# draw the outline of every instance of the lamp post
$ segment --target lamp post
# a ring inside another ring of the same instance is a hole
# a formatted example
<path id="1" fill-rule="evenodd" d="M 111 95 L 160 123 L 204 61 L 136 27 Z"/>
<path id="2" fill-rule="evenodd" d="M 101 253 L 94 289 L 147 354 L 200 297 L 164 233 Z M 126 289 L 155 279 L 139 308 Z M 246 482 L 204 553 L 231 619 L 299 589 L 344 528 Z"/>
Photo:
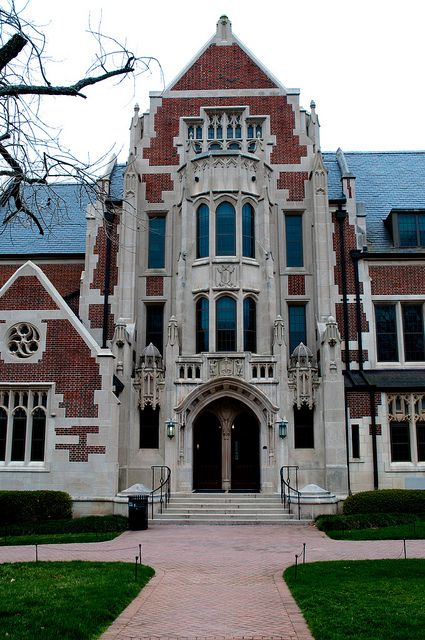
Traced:
<path id="1" fill-rule="evenodd" d="M 285 416 L 284 418 L 280 420 L 277 422 L 278 428 L 278 432 L 279 438 L 283 440 L 287 435 L 287 430 L 288 422 Z"/>
<path id="2" fill-rule="evenodd" d="M 165 422 L 166 428 L 166 433 L 169 439 L 171 440 L 175 435 L 176 427 L 176 423 L 174 420 L 170 419 Z"/>

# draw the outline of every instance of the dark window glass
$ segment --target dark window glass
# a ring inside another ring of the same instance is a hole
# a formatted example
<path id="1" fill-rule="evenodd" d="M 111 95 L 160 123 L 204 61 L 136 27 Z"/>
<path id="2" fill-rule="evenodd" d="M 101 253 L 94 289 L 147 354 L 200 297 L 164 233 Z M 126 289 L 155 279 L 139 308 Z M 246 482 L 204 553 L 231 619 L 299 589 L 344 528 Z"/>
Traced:
<path id="1" fill-rule="evenodd" d="M 254 129 L 253 125 L 248 125 L 247 132 L 248 139 L 249 138 L 253 138 L 254 136 Z"/>
<path id="2" fill-rule="evenodd" d="M 243 316 L 244 338 L 244 351 L 256 352 L 256 302 L 251 298 L 245 298 L 243 305 Z"/>
<path id="3" fill-rule="evenodd" d="M 201 126 L 197 126 L 196 129 L 196 139 L 201 140 L 202 140 L 203 136 L 203 131 Z"/>
<path id="4" fill-rule="evenodd" d="M 408 422 L 390 422 L 390 429 L 391 451 L 391 458 L 393 462 L 411 461 L 410 443 L 410 428 Z"/>
<path id="5" fill-rule="evenodd" d="M 360 458 L 360 444 L 359 429 L 359 425 L 354 423 L 351 427 L 352 445 L 352 457 L 355 458 Z"/>
<path id="6" fill-rule="evenodd" d="M 165 265 L 165 239 L 166 217 L 153 217 L 149 219 L 149 237 L 148 260 L 148 268 L 163 268 Z"/>
<path id="7" fill-rule="evenodd" d="M 416 425 L 417 445 L 418 461 L 425 461 L 425 422 L 417 422 Z"/>
<path id="8" fill-rule="evenodd" d="M 418 238 L 416 224 L 416 220 L 417 216 L 414 214 L 398 214 L 398 220 L 399 242 L 401 247 L 411 247 L 418 246 Z"/>
<path id="9" fill-rule="evenodd" d="M 196 303 L 196 353 L 207 352 L 209 349 L 209 301 L 205 298 L 200 298 Z"/>
<path id="10" fill-rule="evenodd" d="M 25 461 L 25 441 L 26 437 L 27 415 L 24 409 L 19 408 L 14 411 L 13 418 L 12 440 L 11 461 Z"/>
<path id="11" fill-rule="evenodd" d="M 217 207 L 216 214 L 216 255 L 223 256 L 232 255 L 233 257 L 236 253 L 236 219 L 234 206 L 227 202 L 223 202 Z"/>
<path id="12" fill-rule="evenodd" d="M 254 211 L 253 207 L 249 204 L 244 204 L 242 210 L 242 236 L 243 256 L 253 258 L 255 257 L 255 220 Z"/>
<path id="13" fill-rule="evenodd" d="M 402 305 L 403 327 L 405 358 L 406 361 L 422 361 L 425 359 L 424 346 L 423 316 L 422 305 Z"/>
<path id="14" fill-rule="evenodd" d="M 140 427 L 140 437 L 139 444 L 140 448 L 148 448 L 159 449 L 159 407 L 153 408 L 148 404 L 144 409 L 139 411 Z"/>
<path id="15" fill-rule="evenodd" d="M 197 227 L 196 231 L 197 237 L 197 258 L 201 258 L 209 256 L 209 207 L 205 204 L 201 204 L 197 210 L 197 217 L 196 221 Z"/>
<path id="16" fill-rule="evenodd" d="M 163 305 L 146 305 L 146 345 L 148 345 L 152 342 L 162 354 L 163 350 Z"/>
<path id="17" fill-rule="evenodd" d="M 303 267 L 303 249 L 302 226 L 302 215 L 287 215 L 285 219 L 286 249 L 286 257 L 287 261 L 286 263 L 288 267 Z"/>
<path id="18" fill-rule="evenodd" d="M 418 220 L 419 240 L 419 244 L 421 247 L 425 247 L 425 216 L 424 214 L 420 214 L 419 216 L 418 214 Z"/>
<path id="19" fill-rule="evenodd" d="M 398 357 L 397 334 L 395 305 L 375 305 L 376 326 L 377 340 L 377 354 L 378 360 L 386 362 L 391 361 L 397 361 Z"/>
<path id="20" fill-rule="evenodd" d="M 236 351 L 236 301 L 232 298 L 226 296 L 218 299 L 216 305 L 216 351 Z"/>
<path id="21" fill-rule="evenodd" d="M 290 353 L 292 353 L 297 346 L 302 342 L 306 345 L 306 320 L 305 305 L 288 305 L 289 325 L 289 343 Z"/>
<path id="22" fill-rule="evenodd" d="M 314 412 L 306 406 L 302 406 L 300 409 L 294 408 L 294 429 L 295 431 L 294 436 L 295 448 L 314 448 Z"/>
<path id="23" fill-rule="evenodd" d="M 43 410 L 39 408 L 34 410 L 32 417 L 32 427 L 31 450 L 30 461 L 43 461 L 44 459 L 45 440 L 46 422 L 46 416 Z"/>
<path id="24" fill-rule="evenodd" d="M 2 408 L 0 408 L 0 461 L 4 461 L 5 459 L 6 448 L 7 426 L 7 419 L 8 421 L 7 412 Z"/>

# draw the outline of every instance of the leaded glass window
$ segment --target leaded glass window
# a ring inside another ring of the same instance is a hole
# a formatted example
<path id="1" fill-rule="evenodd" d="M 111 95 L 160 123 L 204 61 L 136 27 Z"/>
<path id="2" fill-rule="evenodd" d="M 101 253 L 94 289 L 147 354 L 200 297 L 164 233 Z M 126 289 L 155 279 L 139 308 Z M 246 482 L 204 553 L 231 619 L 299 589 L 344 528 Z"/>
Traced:
<path id="1" fill-rule="evenodd" d="M 223 202 L 216 208 L 216 255 L 221 256 L 232 256 L 236 255 L 236 221 L 235 208 L 228 202 Z"/>
<path id="2" fill-rule="evenodd" d="M 228 296 L 225 296 L 218 299 L 216 303 L 216 351 L 236 351 L 236 300 Z"/>

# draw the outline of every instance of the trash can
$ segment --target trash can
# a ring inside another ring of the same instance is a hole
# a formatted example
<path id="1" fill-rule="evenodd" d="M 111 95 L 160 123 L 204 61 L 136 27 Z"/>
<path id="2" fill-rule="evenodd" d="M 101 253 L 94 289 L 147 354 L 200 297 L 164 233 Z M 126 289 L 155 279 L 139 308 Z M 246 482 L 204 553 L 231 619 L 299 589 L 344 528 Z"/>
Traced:
<path id="1" fill-rule="evenodd" d="M 148 527 L 148 495 L 135 495 L 133 496 L 129 496 L 128 501 L 129 530 L 146 530 Z"/>

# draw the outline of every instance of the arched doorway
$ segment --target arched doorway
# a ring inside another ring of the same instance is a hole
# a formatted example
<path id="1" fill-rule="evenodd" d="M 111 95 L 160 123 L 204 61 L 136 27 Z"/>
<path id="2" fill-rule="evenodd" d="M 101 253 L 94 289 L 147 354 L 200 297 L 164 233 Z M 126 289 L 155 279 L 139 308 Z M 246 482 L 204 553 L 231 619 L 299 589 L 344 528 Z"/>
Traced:
<path id="1" fill-rule="evenodd" d="M 198 418 L 195 423 L 193 433 L 193 489 L 200 491 L 220 491 L 222 488 L 222 471 L 221 456 L 222 446 L 221 427 L 218 418 L 212 413 L 208 411 L 204 411 Z"/>
<path id="2" fill-rule="evenodd" d="M 258 492 L 260 488 L 260 430 L 258 420 L 254 413 L 242 403 L 238 401 L 224 399 L 213 403 L 198 415 L 195 421 L 193 431 L 193 489 L 199 491 L 219 491 Z"/>

